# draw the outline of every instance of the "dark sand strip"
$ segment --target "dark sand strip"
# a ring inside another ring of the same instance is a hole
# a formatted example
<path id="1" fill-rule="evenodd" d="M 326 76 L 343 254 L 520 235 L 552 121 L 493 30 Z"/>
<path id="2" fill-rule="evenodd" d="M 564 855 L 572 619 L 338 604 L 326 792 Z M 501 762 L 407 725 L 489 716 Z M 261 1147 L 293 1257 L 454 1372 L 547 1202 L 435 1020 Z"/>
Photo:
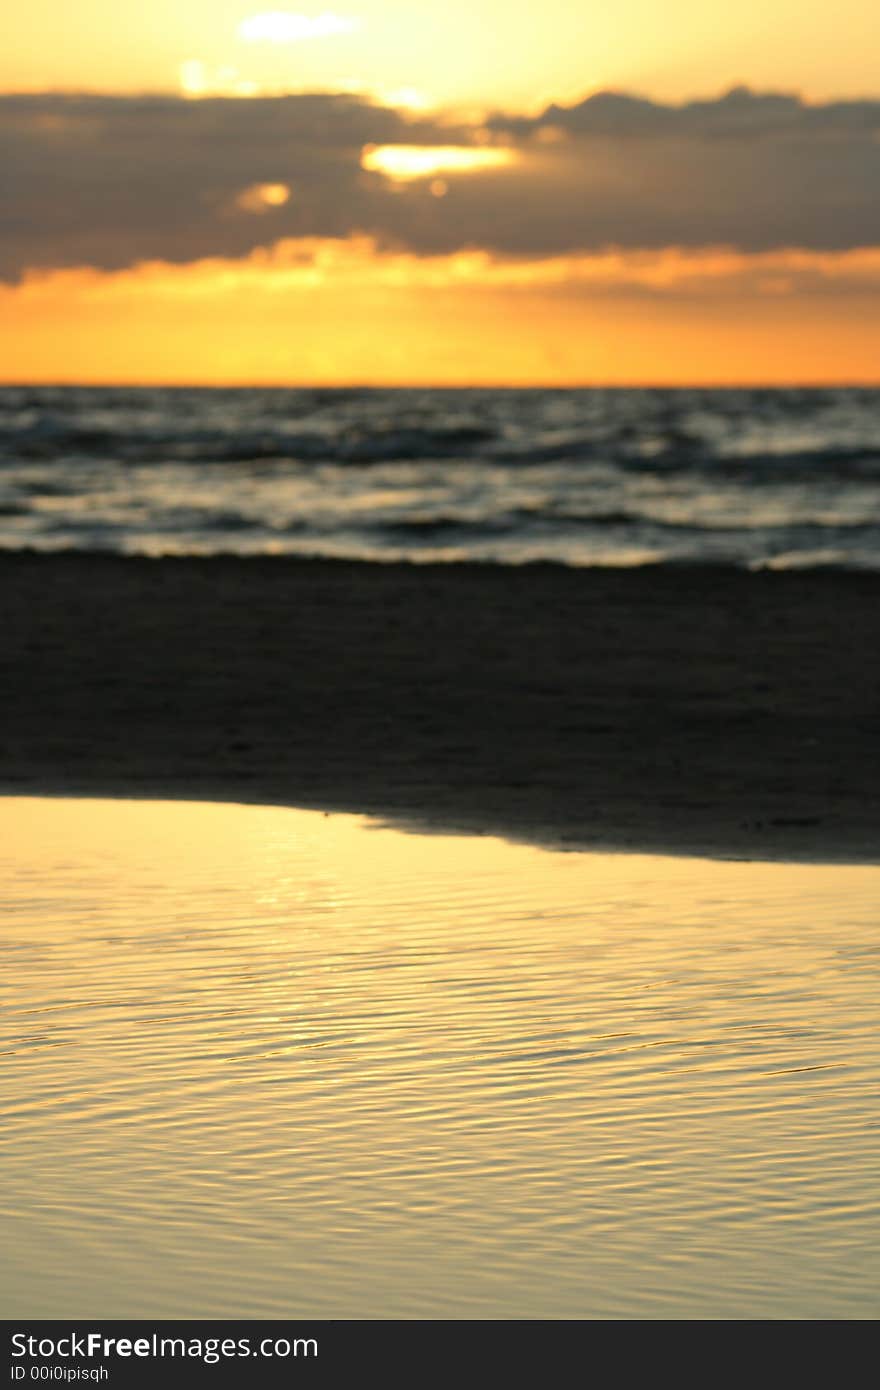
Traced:
<path id="1" fill-rule="evenodd" d="M 0 787 L 7 792 L 227 799 L 353 810 L 445 829 L 486 830 L 553 844 L 853 861 L 880 859 L 880 576 L 826 573 L 750 574 L 720 570 L 573 571 L 547 565 L 523 568 L 382 566 L 285 560 L 145 560 L 87 556 L 0 555 L 3 629 L 0 650 Z"/>

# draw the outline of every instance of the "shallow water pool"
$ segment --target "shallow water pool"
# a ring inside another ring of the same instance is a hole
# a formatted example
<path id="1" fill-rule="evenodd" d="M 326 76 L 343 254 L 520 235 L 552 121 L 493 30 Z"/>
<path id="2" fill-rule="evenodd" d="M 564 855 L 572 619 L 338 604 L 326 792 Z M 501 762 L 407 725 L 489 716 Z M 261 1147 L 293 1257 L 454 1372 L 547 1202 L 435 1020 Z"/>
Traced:
<path id="1" fill-rule="evenodd" d="M 737 863 L 547 851 L 492 839 L 412 835 L 349 817 L 254 806 L 23 799 L 0 800 L 0 871 L 4 880 L 0 1304 L 6 1317 L 875 1317 L 880 1311 L 878 1037 L 880 868 Z"/>

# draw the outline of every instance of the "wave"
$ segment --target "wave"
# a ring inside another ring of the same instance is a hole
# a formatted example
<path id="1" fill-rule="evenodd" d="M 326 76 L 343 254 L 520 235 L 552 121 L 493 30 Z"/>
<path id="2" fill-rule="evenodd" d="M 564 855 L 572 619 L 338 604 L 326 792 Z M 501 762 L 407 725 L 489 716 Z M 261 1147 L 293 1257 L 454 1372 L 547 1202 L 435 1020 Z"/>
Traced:
<path id="1" fill-rule="evenodd" d="M 228 508 L 206 507 L 156 508 L 146 524 L 157 534 L 207 536 L 240 531 L 267 535 L 297 535 L 325 540 L 341 534 L 387 537 L 421 544 L 452 537 L 471 543 L 480 539 L 585 532 L 658 533 L 687 538 L 773 539 L 788 538 L 805 544 L 831 537 L 853 539 L 880 538 L 880 520 L 827 517 L 805 517 L 770 521 L 743 514 L 721 522 L 659 516 L 635 509 L 592 510 L 526 507 L 500 511 L 493 515 L 460 514 L 456 512 L 389 517 L 313 516 L 280 517 Z M 139 530 L 142 518 L 122 515 L 44 512 L 15 501 L 0 501 L 0 519 L 33 521 L 48 533 Z"/>
<path id="2" fill-rule="evenodd" d="M 572 563 L 639 563 L 646 554 L 665 562 L 797 563 L 787 556 L 843 556 L 845 564 L 880 566 L 880 392 L 558 392 L 322 391 L 0 388 L 0 546 L 65 545 L 167 553 L 308 553 L 372 559 L 487 559 L 506 564 L 544 559 Z"/>
<path id="3" fill-rule="evenodd" d="M 774 522 L 756 520 L 746 516 L 721 523 L 681 519 L 671 519 L 633 510 L 614 510 L 610 511 L 549 511 L 545 513 L 528 512 L 516 514 L 538 522 L 601 528 L 649 528 L 653 530 L 702 535 L 734 535 L 792 533 L 802 534 L 831 532 L 852 535 L 880 533 L 880 517 L 875 521 L 812 518 Z"/>
<path id="4" fill-rule="evenodd" d="M 685 475 L 745 483 L 757 487 L 829 473 L 836 478 L 873 481 L 880 477 L 880 444 L 724 453 L 705 444 L 685 449 L 670 446 L 647 452 L 583 438 L 564 442 L 523 444 L 512 447 L 493 427 L 459 426 L 443 428 L 362 431 L 333 434 L 314 432 L 222 433 L 200 430 L 167 432 L 144 431 L 134 434 L 92 428 L 48 427 L 44 424 L 11 430 L 0 428 L 0 461 L 8 466 L 21 463 L 90 462 L 129 465 L 251 465 L 260 463 L 371 468 L 388 464 L 441 462 L 523 469 L 558 466 L 614 468 L 629 473 L 664 476 Z"/>
<path id="5" fill-rule="evenodd" d="M 134 463 L 246 463 L 266 460 L 363 465 L 458 456 L 481 448 L 497 439 L 496 429 L 477 425 L 454 425 L 417 429 L 350 429 L 336 433 L 305 431 L 230 432 L 200 429 L 155 430 L 143 428 L 136 433 L 76 425 L 53 416 L 42 416 L 24 426 L 0 426 L 0 450 L 7 459 L 46 461 L 71 457 Z"/>

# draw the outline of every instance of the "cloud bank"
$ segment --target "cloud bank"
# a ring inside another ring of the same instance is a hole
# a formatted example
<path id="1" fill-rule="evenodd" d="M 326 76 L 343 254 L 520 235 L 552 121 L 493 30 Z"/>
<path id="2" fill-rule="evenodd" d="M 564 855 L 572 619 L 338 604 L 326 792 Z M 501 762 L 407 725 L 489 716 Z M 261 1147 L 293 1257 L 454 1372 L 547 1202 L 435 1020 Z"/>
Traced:
<path id="1" fill-rule="evenodd" d="M 880 99 L 807 105 L 796 97 L 737 89 L 719 98 L 671 106 L 617 93 L 601 93 L 571 107 L 552 105 L 535 118 L 497 113 L 480 125 L 453 123 L 441 115 L 413 119 L 398 110 L 349 95 L 315 94 L 249 99 L 32 94 L 0 96 L 0 158 L 4 171 L 0 239 L 0 277 L 13 282 L 29 271 L 84 266 L 113 271 L 146 261 L 184 263 L 213 258 L 238 258 L 285 238 L 370 236 L 378 246 L 426 258 L 476 248 L 501 258 L 544 258 L 618 250 L 633 252 L 725 246 L 746 255 L 788 248 L 827 253 L 880 245 Z M 441 196 L 429 177 L 397 180 L 369 166 L 369 146 L 452 146 L 509 151 L 507 161 L 444 171 Z M 256 200 L 252 190 L 284 188 L 285 198 Z"/>

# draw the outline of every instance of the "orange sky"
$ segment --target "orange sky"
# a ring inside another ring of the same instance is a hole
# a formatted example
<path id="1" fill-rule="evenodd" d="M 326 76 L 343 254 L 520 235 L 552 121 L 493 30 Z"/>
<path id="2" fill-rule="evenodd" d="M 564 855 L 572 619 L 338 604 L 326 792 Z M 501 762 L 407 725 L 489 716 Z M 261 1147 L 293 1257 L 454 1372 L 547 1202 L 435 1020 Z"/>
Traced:
<path id="1" fill-rule="evenodd" d="M 880 252 L 840 256 L 599 257 L 499 266 L 478 255 L 426 259 L 378 255 L 369 243 L 313 244 L 319 269 L 285 269 L 283 257 L 177 267 L 154 266 L 113 274 L 70 271 L 35 277 L 19 288 L 0 290 L 0 311 L 13 348 L 9 381 L 246 383 L 509 384 L 837 382 L 868 381 L 876 347 Z M 841 288 L 829 297 L 828 285 L 836 280 Z"/>
<path id="2" fill-rule="evenodd" d="M 869 95 L 878 13 L 863 0 L 842 0 L 833 15 L 787 0 L 771 7 L 748 0 L 733 13 L 685 0 L 627 0 L 610 12 L 577 2 L 452 4 L 418 12 L 390 0 L 322 8 L 265 11 L 232 1 L 148 7 L 88 0 L 75 7 L 40 0 L 11 16 L 0 71 L 4 90 L 160 91 L 237 92 L 243 111 L 249 93 L 308 89 L 362 93 L 394 111 L 426 112 L 453 134 L 418 138 L 410 155 L 402 137 L 362 149 L 361 164 L 369 197 L 402 189 L 398 208 L 415 209 L 383 246 L 355 222 L 340 234 L 296 229 L 303 184 L 280 169 L 239 183 L 215 215 L 231 227 L 254 227 L 235 252 L 197 243 L 165 264 L 162 236 L 115 254 L 112 226 L 99 252 L 88 235 L 65 240 L 71 193 L 95 178 L 89 132 L 31 188 L 26 159 L 23 192 L 64 251 L 17 261 L 1 288 L 0 378 L 7 381 L 518 384 L 880 381 L 876 340 L 880 261 L 869 213 L 851 220 L 852 197 L 836 187 L 842 228 L 822 227 L 805 202 L 800 243 L 797 218 L 779 232 L 779 209 L 758 196 L 754 245 L 743 244 L 742 217 L 728 240 L 713 221 L 711 188 L 693 214 L 707 224 L 707 243 L 679 244 L 681 217 L 662 244 L 663 192 L 649 191 L 651 162 L 635 166 L 627 133 L 583 144 L 583 186 L 560 189 L 571 170 L 551 162 L 553 139 L 580 140 L 548 125 L 519 146 L 502 132 L 483 137 L 474 107 L 533 113 L 552 100 L 568 105 L 605 84 L 643 91 L 670 104 L 720 92 L 734 80 L 801 92 L 809 102 Z M 548 198 L 559 197 L 558 225 L 564 228 L 574 204 L 590 228 L 591 199 L 618 198 L 611 233 L 597 245 L 561 245 L 504 243 L 535 195 L 505 192 L 505 167 L 541 156 Z M 473 214 L 486 233 L 453 248 L 458 193 L 464 218 L 484 188 L 490 203 Z M 91 195 L 97 234 L 106 208 L 120 197 L 120 175 Z M 794 191 L 810 182 L 797 171 L 811 137 L 806 127 L 799 146 L 777 156 L 795 169 Z M 34 175 L 55 116 L 35 118 Z M 644 246 L 629 229 L 640 222 L 642 188 L 652 200 Z M 846 161 L 816 144 L 821 179 Z M 167 224 L 189 225 L 169 184 Z M 748 153 L 728 139 L 721 156 L 748 167 Z M 667 197 L 687 203 L 689 165 L 682 164 L 684 182 Z M 471 123 L 463 137 L 435 103 Z M 174 172 L 174 146 L 160 151 Z M 617 224 L 631 244 L 614 245 Z M 872 158 L 869 138 L 858 157 Z"/>

